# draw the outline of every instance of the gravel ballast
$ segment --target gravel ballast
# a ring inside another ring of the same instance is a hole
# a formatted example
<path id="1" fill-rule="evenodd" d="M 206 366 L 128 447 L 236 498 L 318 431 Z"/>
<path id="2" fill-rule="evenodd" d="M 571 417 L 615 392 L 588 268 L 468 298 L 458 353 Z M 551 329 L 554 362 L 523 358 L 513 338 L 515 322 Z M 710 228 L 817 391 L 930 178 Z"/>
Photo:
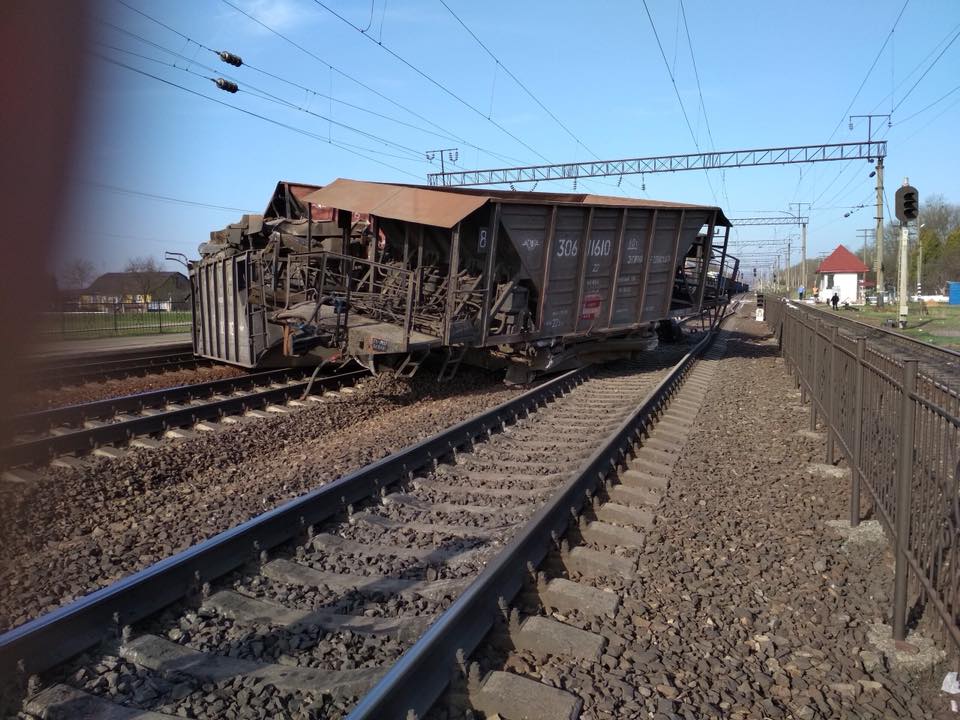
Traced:
<path id="1" fill-rule="evenodd" d="M 945 668 L 910 676 L 871 641 L 879 636 L 888 637 L 893 586 L 892 559 L 886 542 L 850 542 L 841 531 L 849 513 L 849 481 L 811 473 L 810 465 L 824 462 L 824 439 L 799 432 L 807 428 L 808 416 L 765 326 L 740 316 L 729 328 L 727 354 L 716 374 L 640 554 L 636 579 L 602 578 L 592 584 L 619 594 L 623 601 L 615 617 L 603 619 L 571 613 L 554 619 L 607 637 L 605 653 L 595 661 L 542 655 L 485 645 L 475 656 L 483 671 L 504 669 L 577 694 L 583 701 L 582 720 L 701 718 L 949 718 L 948 703 L 937 690 Z M 464 717 L 455 705 L 435 708 L 432 718 Z M 544 613 L 530 600 L 518 605 L 523 613 Z M 913 634 L 908 639 L 915 648 L 927 643 Z"/>
<path id="2" fill-rule="evenodd" d="M 410 381 L 384 376 L 368 379 L 354 392 L 272 418 L 247 420 L 226 429 L 151 450 L 136 450 L 118 460 L 94 460 L 86 468 L 47 471 L 37 484 L 0 484 L 0 544 L 4 547 L 0 575 L 0 628 L 14 627 L 293 498 L 516 395 L 521 390 L 504 386 L 496 375 L 464 369 L 452 383 L 440 385 L 427 373 Z"/>
<path id="3" fill-rule="evenodd" d="M 109 399 L 173 387 L 196 384 L 246 375 L 246 370 L 226 365 L 213 365 L 120 378 L 115 378 L 52 389 L 39 389 L 19 394 L 11 398 L 10 407 L 15 412 L 29 412 Z"/>

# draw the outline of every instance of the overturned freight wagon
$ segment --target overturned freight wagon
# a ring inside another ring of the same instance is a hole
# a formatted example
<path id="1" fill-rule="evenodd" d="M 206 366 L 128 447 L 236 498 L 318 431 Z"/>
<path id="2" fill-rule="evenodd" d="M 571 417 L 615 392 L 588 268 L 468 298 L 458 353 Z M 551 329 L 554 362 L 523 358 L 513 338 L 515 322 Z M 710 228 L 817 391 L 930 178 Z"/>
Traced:
<path id="1" fill-rule="evenodd" d="M 508 368 L 508 378 L 522 381 L 541 371 L 563 369 L 595 359 L 644 351 L 656 346 L 655 323 L 673 316 L 695 313 L 725 302 L 728 284 L 736 277 L 737 263 L 725 253 L 729 225 L 720 208 L 605 196 L 438 188 L 341 180 L 322 188 L 280 182 L 264 216 L 251 216 L 215 234 L 201 249 L 202 259 L 191 264 L 195 307 L 194 344 L 198 355 L 247 367 L 354 359 L 374 371 L 388 368 L 411 375 L 432 352 L 443 358 L 442 376 L 452 375 L 461 361 Z"/>

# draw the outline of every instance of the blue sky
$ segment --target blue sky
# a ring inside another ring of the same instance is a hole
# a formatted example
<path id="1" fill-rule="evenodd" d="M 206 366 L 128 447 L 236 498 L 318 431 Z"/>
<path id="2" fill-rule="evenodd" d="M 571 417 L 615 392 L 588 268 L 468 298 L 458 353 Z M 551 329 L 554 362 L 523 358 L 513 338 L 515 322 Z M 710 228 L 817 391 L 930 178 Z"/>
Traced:
<path id="1" fill-rule="evenodd" d="M 228 0 L 317 56 L 312 58 L 221 0 L 123 1 L 171 27 L 171 31 L 114 0 L 105 0 L 92 14 L 96 44 L 65 230 L 73 242 L 69 253 L 90 257 L 100 270 L 121 269 L 127 258 L 174 250 L 192 257 L 209 232 L 237 219 L 243 209 L 261 212 L 278 179 L 324 184 L 338 177 L 421 183 L 437 167 L 422 156 L 428 149 L 457 147 L 462 168 L 629 157 L 721 150 L 865 140 L 865 121 L 848 128 L 846 113 L 893 113 L 891 128 L 882 119 L 874 135 L 889 140 L 886 170 L 888 201 L 906 174 L 924 197 L 935 192 L 959 203 L 960 40 L 953 42 L 914 87 L 915 82 L 960 31 L 960 1 L 909 0 L 891 37 L 905 0 L 799 2 L 683 0 L 710 133 L 705 122 L 679 0 L 646 0 L 695 136 L 688 129 L 642 2 L 525 2 L 446 0 L 449 6 L 503 64 L 500 68 L 438 0 L 322 0 L 329 8 L 366 31 L 367 38 L 312 0 Z M 731 217 L 788 211 L 790 202 L 812 202 L 808 256 L 827 252 L 840 242 L 858 248 L 857 229 L 873 226 L 871 166 L 858 162 L 726 170 L 664 174 L 579 181 L 578 190 L 720 205 Z M 480 111 L 469 109 L 382 49 L 371 36 Z M 740 228 L 738 239 L 784 238 L 797 228 Z M 106 57 L 215 99 L 219 104 L 109 62 Z M 232 77 L 241 89 L 235 96 L 217 89 L 207 77 Z M 239 69 L 222 63 L 209 49 L 227 49 L 245 60 Z M 511 71 L 572 133 L 566 131 L 508 76 Z M 220 104 L 226 103 L 311 133 L 310 137 Z M 130 191 L 225 207 L 231 210 L 159 200 Z M 572 190 L 572 180 L 538 185 L 537 190 Z M 347 78 L 347 74 L 379 92 L 386 100 Z M 359 129 L 360 135 L 319 116 Z M 361 146 L 359 157 L 342 145 Z"/>

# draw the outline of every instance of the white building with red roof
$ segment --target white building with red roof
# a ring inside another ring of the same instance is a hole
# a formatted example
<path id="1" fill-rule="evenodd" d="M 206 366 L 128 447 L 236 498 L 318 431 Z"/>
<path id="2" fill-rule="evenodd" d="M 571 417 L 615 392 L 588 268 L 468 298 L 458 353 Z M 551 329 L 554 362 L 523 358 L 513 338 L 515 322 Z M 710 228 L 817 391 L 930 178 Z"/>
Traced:
<path id="1" fill-rule="evenodd" d="M 861 294 L 862 282 L 869 269 L 860 259 L 843 245 L 839 245 L 831 254 L 824 259 L 816 270 L 820 299 L 828 302 L 835 291 L 839 296 L 839 301 L 854 304 L 861 302 Z"/>

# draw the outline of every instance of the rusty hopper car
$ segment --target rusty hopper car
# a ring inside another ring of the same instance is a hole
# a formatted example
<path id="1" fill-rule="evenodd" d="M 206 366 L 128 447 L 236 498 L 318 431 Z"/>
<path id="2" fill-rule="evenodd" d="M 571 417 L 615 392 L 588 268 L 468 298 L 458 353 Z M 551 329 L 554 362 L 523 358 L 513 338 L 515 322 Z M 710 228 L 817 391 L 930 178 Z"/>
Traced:
<path id="1" fill-rule="evenodd" d="M 338 179 L 324 188 L 280 183 L 264 216 L 250 216 L 218 233 L 201 250 L 202 259 L 191 264 L 195 307 L 194 344 L 198 355 L 247 367 L 354 359 L 375 372 L 386 368 L 411 375 L 430 353 L 442 358 L 441 377 L 451 376 L 461 362 L 508 368 L 508 380 L 523 381 L 542 371 L 559 370 L 596 359 L 640 352 L 656 346 L 656 322 L 723 305 L 738 264 L 725 253 L 730 224 L 720 208 L 605 196 L 436 188 Z"/>

